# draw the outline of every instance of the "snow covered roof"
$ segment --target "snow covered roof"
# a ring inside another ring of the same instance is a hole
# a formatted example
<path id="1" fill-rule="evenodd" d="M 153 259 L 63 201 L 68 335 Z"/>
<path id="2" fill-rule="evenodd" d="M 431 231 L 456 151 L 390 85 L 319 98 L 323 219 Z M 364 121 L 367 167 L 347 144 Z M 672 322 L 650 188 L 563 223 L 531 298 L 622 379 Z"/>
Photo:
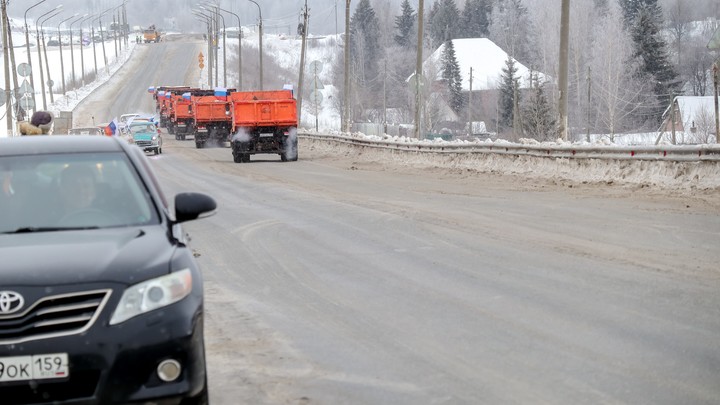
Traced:
<path id="1" fill-rule="evenodd" d="M 508 54 L 488 38 L 466 38 L 452 40 L 462 79 L 462 86 L 464 91 L 470 91 L 470 67 L 473 71 L 473 91 L 495 89 L 499 87 L 500 79 Z M 435 63 L 437 75 L 435 80 L 440 80 L 442 76 L 442 69 L 439 63 L 445 46 L 443 43 L 439 48 L 435 50 L 425 62 L 423 69 L 427 72 L 427 63 Z M 517 70 L 516 76 L 520 78 L 519 82 L 521 88 L 530 88 L 529 74 L 530 70 L 515 59 Z M 540 73 L 540 80 L 547 80 L 546 75 Z"/>
<path id="2" fill-rule="evenodd" d="M 714 112 L 714 105 L 713 96 L 679 96 L 675 98 L 680 112 L 682 116 L 682 121 L 685 122 L 694 119 L 695 115 L 703 111 L 710 113 Z"/>

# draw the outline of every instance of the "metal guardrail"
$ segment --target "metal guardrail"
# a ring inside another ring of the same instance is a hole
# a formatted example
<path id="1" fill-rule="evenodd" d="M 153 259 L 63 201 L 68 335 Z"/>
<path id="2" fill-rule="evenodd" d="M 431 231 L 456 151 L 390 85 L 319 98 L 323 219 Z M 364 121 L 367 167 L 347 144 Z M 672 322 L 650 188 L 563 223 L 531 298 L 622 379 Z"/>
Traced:
<path id="1" fill-rule="evenodd" d="M 299 133 L 300 137 L 328 142 L 333 142 L 357 146 L 418 152 L 447 154 L 458 153 L 478 153 L 516 155 L 552 158 L 627 160 L 680 161 L 705 161 L 720 162 L 720 144 L 688 145 L 652 145 L 624 146 L 588 145 L 572 145 L 522 144 L 498 142 L 488 143 L 481 142 L 475 143 L 432 143 L 428 142 L 408 143 L 366 139 L 349 136 Z"/>

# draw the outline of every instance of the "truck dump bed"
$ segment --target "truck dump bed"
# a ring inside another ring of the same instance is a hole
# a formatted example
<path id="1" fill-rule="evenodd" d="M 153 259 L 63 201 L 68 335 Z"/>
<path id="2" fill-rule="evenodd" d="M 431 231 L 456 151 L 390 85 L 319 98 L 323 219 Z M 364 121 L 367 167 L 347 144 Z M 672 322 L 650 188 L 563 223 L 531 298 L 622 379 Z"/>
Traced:
<path id="1" fill-rule="evenodd" d="M 297 127 L 297 106 L 296 101 L 292 96 L 292 92 L 288 90 L 280 90 L 278 91 L 268 91 L 238 92 L 232 93 L 229 97 L 232 103 L 233 131 L 239 128 L 280 127 Z"/>

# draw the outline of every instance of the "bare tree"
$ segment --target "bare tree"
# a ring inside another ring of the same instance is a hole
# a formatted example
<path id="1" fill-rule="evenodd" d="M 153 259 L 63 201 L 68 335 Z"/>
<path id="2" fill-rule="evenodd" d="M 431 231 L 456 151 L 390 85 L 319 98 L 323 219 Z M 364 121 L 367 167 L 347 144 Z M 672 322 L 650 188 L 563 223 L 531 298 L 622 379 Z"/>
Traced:
<path id="1" fill-rule="evenodd" d="M 688 142 L 692 143 L 705 144 L 713 142 L 713 134 L 715 131 L 714 112 L 709 108 L 702 108 L 694 114 L 692 120 L 687 120 L 691 122 L 684 123 L 686 133 L 690 128 L 690 133 L 688 136 Z"/>
<path id="2" fill-rule="evenodd" d="M 669 27 L 674 42 L 678 68 L 679 67 L 682 71 L 683 49 L 683 41 L 689 34 L 691 18 L 689 5 L 687 0 L 675 0 L 674 4 L 671 5 L 667 12 Z"/>
<path id="3" fill-rule="evenodd" d="M 617 4 L 610 3 L 607 14 L 597 23 L 596 38 L 604 38 L 604 41 L 596 41 L 592 48 L 592 81 L 594 90 L 592 94 L 593 104 L 597 109 L 597 124 L 600 130 L 608 133 L 612 142 L 616 133 L 629 129 L 631 123 L 628 118 L 640 107 L 640 95 L 644 89 L 644 84 L 636 76 L 639 66 L 637 61 L 633 59 L 633 44 L 623 28 L 622 13 Z"/>

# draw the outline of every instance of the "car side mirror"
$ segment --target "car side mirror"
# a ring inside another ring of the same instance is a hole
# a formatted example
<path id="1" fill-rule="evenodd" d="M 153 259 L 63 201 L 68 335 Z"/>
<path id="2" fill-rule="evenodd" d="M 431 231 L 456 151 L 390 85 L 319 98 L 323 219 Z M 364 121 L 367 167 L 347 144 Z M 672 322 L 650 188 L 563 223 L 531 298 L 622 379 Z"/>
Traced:
<path id="1" fill-rule="evenodd" d="M 196 219 L 200 217 L 206 217 L 214 214 L 217 207 L 216 201 L 211 197 L 205 194 L 190 192 L 176 194 L 174 202 L 175 208 L 175 221 L 178 223 Z"/>

